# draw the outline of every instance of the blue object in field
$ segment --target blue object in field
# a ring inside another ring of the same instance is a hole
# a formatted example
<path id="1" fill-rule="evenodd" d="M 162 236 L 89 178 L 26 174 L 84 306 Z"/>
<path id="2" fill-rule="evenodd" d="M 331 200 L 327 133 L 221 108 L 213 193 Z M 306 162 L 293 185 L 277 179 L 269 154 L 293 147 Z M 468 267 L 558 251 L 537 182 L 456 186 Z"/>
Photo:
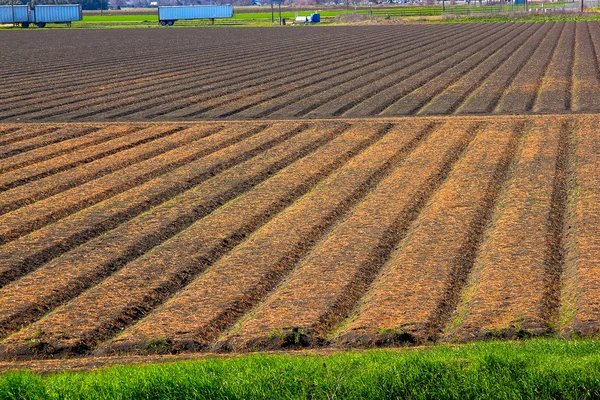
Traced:
<path id="1" fill-rule="evenodd" d="M 31 22 L 38 24 L 43 23 L 69 23 L 73 21 L 78 21 L 82 20 L 82 9 L 80 4 L 73 4 L 71 5 L 38 5 L 33 9 L 31 11 Z"/>
<path id="2" fill-rule="evenodd" d="M 514 0 L 514 4 L 518 4 L 517 5 L 521 4 L 525 4 L 525 0 Z"/>
<path id="3" fill-rule="evenodd" d="M 313 23 L 319 23 L 320 21 L 320 14 L 318 13 L 314 13 L 310 15 L 310 22 Z"/>
<path id="4" fill-rule="evenodd" d="M 29 10 L 27 5 L 16 5 L 12 6 L 9 5 L 5 6 L 0 6 L 0 23 L 4 24 L 28 22 L 29 20 Z"/>
<path id="5" fill-rule="evenodd" d="M 158 19 L 162 25 L 172 25 L 174 21 L 179 20 L 204 19 L 231 18 L 233 15 L 233 9 L 232 5 L 200 5 L 196 6 L 176 6 L 158 7 Z"/>

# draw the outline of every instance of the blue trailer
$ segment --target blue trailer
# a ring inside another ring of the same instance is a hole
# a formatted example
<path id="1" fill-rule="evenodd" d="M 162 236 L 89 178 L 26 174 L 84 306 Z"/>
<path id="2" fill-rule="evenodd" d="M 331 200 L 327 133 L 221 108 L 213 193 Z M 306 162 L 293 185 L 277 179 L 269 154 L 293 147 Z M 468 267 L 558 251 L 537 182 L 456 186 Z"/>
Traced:
<path id="1" fill-rule="evenodd" d="M 29 22 L 29 9 L 27 5 L 2 5 L 0 8 L 0 24 L 20 24 Z"/>
<path id="2" fill-rule="evenodd" d="M 34 23 L 39 27 L 43 28 L 48 23 L 64 23 L 69 24 L 73 21 L 78 21 L 82 20 L 82 9 L 80 4 L 72 4 L 68 5 L 36 5 L 35 8 L 30 10 L 30 22 Z"/>
<path id="3" fill-rule="evenodd" d="M 82 9 L 80 4 L 75 4 L 71 5 L 38 5 L 32 8 L 26 5 L 0 6 L 0 23 L 7 23 L 20 24 L 24 28 L 28 28 L 32 23 L 41 28 L 45 27 L 47 23 L 64 23 L 69 24 L 73 21 L 77 21 L 82 20 Z"/>
<path id="4" fill-rule="evenodd" d="M 214 22 L 214 19 L 221 18 L 233 18 L 233 9 L 232 5 L 197 5 L 195 6 L 167 6 L 158 8 L 158 19 L 162 27 L 166 25 L 171 26 L 178 20 L 210 19 Z"/>

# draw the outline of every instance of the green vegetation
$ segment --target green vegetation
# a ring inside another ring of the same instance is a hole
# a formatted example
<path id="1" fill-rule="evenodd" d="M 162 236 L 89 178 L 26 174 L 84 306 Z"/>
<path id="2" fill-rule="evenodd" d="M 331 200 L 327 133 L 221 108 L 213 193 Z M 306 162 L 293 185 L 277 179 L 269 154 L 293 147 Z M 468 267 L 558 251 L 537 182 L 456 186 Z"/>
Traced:
<path id="1" fill-rule="evenodd" d="M 500 6 L 474 6 L 452 5 L 446 4 L 446 12 L 442 16 L 442 7 L 437 5 L 416 7 L 408 6 L 361 8 L 326 10 L 319 10 L 321 17 L 321 25 L 336 24 L 353 24 L 352 19 L 345 21 L 335 17 L 347 14 L 361 14 L 363 19 L 369 20 L 371 15 L 373 19 L 387 18 L 434 23 L 474 23 L 519 22 L 567 21 L 587 21 L 600 20 L 600 15 L 594 15 L 594 9 L 587 9 L 589 13 L 584 15 L 571 13 L 528 14 L 524 12 L 524 5 L 503 6 L 504 13 L 500 14 Z M 133 14 L 117 11 L 106 11 L 107 15 L 98 15 L 99 11 L 87 12 L 82 21 L 72 22 L 72 28 L 100 29 L 105 28 L 159 28 L 157 10 L 149 9 L 142 14 Z M 247 7 L 238 9 L 231 19 L 215 19 L 214 27 L 253 26 L 272 26 L 270 9 L 264 7 L 256 9 Z M 175 23 L 175 28 L 188 27 L 213 26 L 211 20 L 182 20 Z M 311 11 L 290 11 L 283 8 L 282 15 L 289 25 L 294 19 L 296 15 L 305 16 L 310 15 Z M 571 7 L 573 3 L 544 3 L 545 8 Z M 68 27 L 62 24 L 49 24 L 48 29 L 63 29 Z M 276 26 L 279 22 L 279 15 L 276 7 L 274 15 Z M 540 8 L 542 4 L 530 4 L 529 9 L 535 9 Z M 3 29 L 13 29 L 7 25 Z M 522 11 L 513 13 L 509 11 Z"/>
<path id="2" fill-rule="evenodd" d="M 547 22 L 552 21 L 556 22 L 561 21 L 600 21 L 600 16 L 592 15 L 567 14 L 535 14 L 529 15 L 525 14 L 505 15 L 485 15 L 459 16 L 452 18 L 433 20 L 429 21 L 430 23 L 439 24 L 472 23 L 486 23 L 509 22 Z"/>
<path id="3" fill-rule="evenodd" d="M 213 358 L 164 364 L 118 366 L 90 372 L 67 372 L 58 374 L 38 375 L 26 372 L 9 372 L 0 376 L 0 398 L 73 399 L 77 398 L 146 399 L 204 398 L 217 399 L 312 398 L 368 398 L 372 399 L 405 398 L 419 399 L 423 398 L 452 399 L 477 398 L 598 398 L 600 394 L 600 340 L 578 340 L 536 339 L 516 342 L 486 342 L 457 346 L 437 346 L 423 349 L 377 350 L 361 352 L 349 352 L 323 356 L 313 354 L 279 355 L 254 354 L 228 358 Z"/>
<path id="4" fill-rule="evenodd" d="M 158 17 L 157 14 L 151 15 L 147 15 L 122 15 L 100 16 L 95 15 L 93 16 L 83 16 L 83 22 L 121 22 L 125 21 L 129 22 L 142 21 L 158 21 Z"/>

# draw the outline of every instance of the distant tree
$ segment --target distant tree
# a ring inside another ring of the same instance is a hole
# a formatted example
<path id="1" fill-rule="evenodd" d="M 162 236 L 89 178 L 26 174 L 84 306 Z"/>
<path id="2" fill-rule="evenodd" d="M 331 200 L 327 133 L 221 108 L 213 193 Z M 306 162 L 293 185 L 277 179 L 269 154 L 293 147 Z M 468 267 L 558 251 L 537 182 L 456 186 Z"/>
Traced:
<path id="1" fill-rule="evenodd" d="M 109 4 L 110 8 L 116 9 L 120 9 L 120 8 L 125 6 L 126 5 L 126 1 L 124 0 L 109 0 Z"/>

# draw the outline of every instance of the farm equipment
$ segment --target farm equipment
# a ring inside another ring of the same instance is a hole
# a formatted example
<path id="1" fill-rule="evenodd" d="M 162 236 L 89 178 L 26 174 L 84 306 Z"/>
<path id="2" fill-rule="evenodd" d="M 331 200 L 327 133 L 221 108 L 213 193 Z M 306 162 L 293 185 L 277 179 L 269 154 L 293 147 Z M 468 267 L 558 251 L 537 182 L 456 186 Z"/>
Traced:
<path id="1" fill-rule="evenodd" d="M 197 5 L 195 6 L 167 6 L 158 8 L 158 15 L 159 23 L 163 26 L 171 26 L 178 20 L 211 19 L 213 23 L 216 18 L 233 18 L 233 9 L 232 5 Z"/>
<path id="2" fill-rule="evenodd" d="M 45 27 L 47 23 L 65 23 L 70 25 L 72 21 L 78 21 L 82 20 L 82 9 L 80 4 L 72 4 L 68 5 L 38 5 L 34 7 L 30 7 L 26 5 L 20 5 L 0 6 L 0 23 L 19 24 L 24 28 L 28 28 L 32 23 L 41 28 Z"/>
<path id="3" fill-rule="evenodd" d="M 296 16 L 295 19 L 294 23 L 296 24 L 301 23 L 307 24 L 312 23 L 319 23 L 320 21 L 320 14 L 318 13 L 314 13 L 309 16 Z"/>

